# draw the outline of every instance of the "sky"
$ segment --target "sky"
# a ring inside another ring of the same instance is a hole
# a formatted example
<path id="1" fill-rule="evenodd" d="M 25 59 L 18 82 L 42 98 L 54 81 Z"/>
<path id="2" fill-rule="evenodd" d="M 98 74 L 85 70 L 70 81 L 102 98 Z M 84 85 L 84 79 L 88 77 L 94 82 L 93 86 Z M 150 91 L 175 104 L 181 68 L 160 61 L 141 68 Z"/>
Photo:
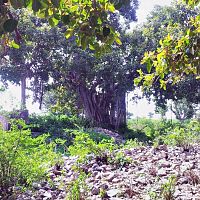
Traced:
<path id="1" fill-rule="evenodd" d="M 3 107 L 4 110 L 6 110 L 10 111 L 14 109 L 19 109 L 20 95 L 20 87 L 15 87 L 17 86 L 10 85 L 8 90 L 7 91 L 1 94 L 0 92 L 0 107 Z M 150 105 L 147 100 L 143 99 L 138 102 L 139 103 L 134 103 L 131 99 L 134 93 L 130 93 L 128 96 L 128 102 L 127 109 L 128 107 L 128 112 L 132 113 L 134 118 L 139 117 L 148 117 L 149 113 L 153 113 L 155 108 L 154 104 L 151 101 Z M 138 22 L 136 23 L 141 23 L 145 21 L 146 16 L 152 11 L 154 6 L 157 5 L 170 5 L 171 0 L 139 0 L 139 9 L 137 10 L 137 14 Z M 36 104 L 32 105 L 32 101 L 30 97 L 27 106 L 30 111 L 30 113 L 36 112 L 37 113 L 41 113 L 41 112 L 38 107 L 40 107 Z M 154 114 L 153 118 L 159 118 L 159 115 Z M 168 118 L 172 117 L 171 116 L 171 113 L 167 114 Z M 28 94 L 31 96 L 31 93 Z"/>
<path id="2" fill-rule="evenodd" d="M 144 22 L 146 17 L 153 9 L 155 5 L 162 5 L 160 6 L 171 5 L 169 4 L 173 1 L 169 0 L 139 0 L 139 8 L 137 12 L 138 23 L 140 23 Z"/>

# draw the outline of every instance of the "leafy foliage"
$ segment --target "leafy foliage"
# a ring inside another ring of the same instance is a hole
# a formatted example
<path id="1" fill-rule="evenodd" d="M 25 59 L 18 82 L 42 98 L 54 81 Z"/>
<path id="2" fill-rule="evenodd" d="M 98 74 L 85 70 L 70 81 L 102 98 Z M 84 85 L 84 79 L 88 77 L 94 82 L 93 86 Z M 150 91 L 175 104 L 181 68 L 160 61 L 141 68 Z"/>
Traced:
<path id="1" fill-rule="evenodd" d="M 114 150 L 116 147 L 116 146 L 112 140 L 103 140 L 97 144 L 97 142 L 96 142 L 90 138 L 89 134 L 81 131 L 76 131 L 76 129 L 73 133 L 75 136 L 73 143 L 73 145 L 69 146 L 68 150 L 70 154 L 70 155 L 74 155 L 79 156 L 79 160 L 80 162 L 84 162 L 88 155 L 91 154 L 101 156 L 103 156 L 105 152 L 109 152 Z"/>
<path id="2" fill-rule="evenodd" d="M 20 83 L 22 78 L 29 78 L 31 83 L 30 89 L 34 92 L 34 101 L 39 101 L 41 105 L 44 99 L 46 99 L 46 106 L 51 105 L 53 112 L 68 112 L 79 114 L 83 112 L 86 117 L 91 121 L 91 124 L 96 124 L 100 126 L 116 128 L 126 123 L 126 119 L 125 95 L 126 91 L 132 89 L 132 82 L 135 76 L 136 69 L 131 66 L 135 63 L 132 57 L 138 55 L 136 47 L 133 48 L 128 44 L 132 41 L 137 42 L 139 33 L 137 32 L 133 38 L 123 34 L 123 44 L 120 49 L 115 45 L 112 46 L 113 53 L 108 53 L 103 57 L 97 58 L 89 51 L 83 51 L 75 45 L 74 37 L 67 43 L 60 32 L 64 29 L 57 27 L 51 28 L 43 23 L 39 20 L 31 15 L 24 13 L 21 17 L 18 28 L 27 36 L 23 38 L 23 44 L 19 50 L 9 48 L 3 58 L 7 57 L 2 64 L 0 70 L 1 78 L 4 82 L 11 81 L 16 84 Z M 115 16 L 111 19 L 115 22 Z M 45 98 L 43 95 L 48 91 Z"/>
<path id="3" fill-rule="evenodd" d="M 178 127 L 178 126 L 171 130 L 166 131 L 166 134 L 161 136 L 155 139 L 161 141 L 168 145 L 180 146 L 184 148 L 186 151 L 190 146 L 190 145 L 199 141 L 200 124 L 199 123 L 197 120 L 195 120 L 188 123 L 185 123 L 182 127 Z"/>
<path id="4" fill-rule="evenodd" d="M 162 188 L 161 195 L 164 199 L 165 200 L 173 200 L 175 199 L 174 194 L 175 192 L 176 178 L 175 176 L 170 176 L 172 177 L 169 177 L 167 182 L 163 184 L 161 190 Z"/>
<path id="5" fill-rule="evenodd" d="M 78 175 L 77 179 L 73 180 L 69 186 L 68 187 L 67 192 L 67 196 L 66 200 L 84 200 L 84 196 L 85 197 L 88 190 L 88 186 L 86 185 L 85 180 L 87 177 L 87 175 L 83 172 L 82 172 Z"/>
<path id="6" fill-rule="evenodd" d="M 136 79 L 135 83 L 142 81 L 144 86 L 151 86 L 155 80 L 160 80 L 160 88 L 166 89 L 167 83 L 175 83 L 182 79 L 187 75 L 191 74 L 196 76 L 196 78 L 199 78 L 198 73 L 199 75 L 199 58 L 200 54 L 199 45 L 199 36 L 200 18 L 198 14 L 197 15 L 186 20 L 187 24 L 187 30 L 177 38 L 178 37 L 174 37 L 174 34 L 169 34 L 162 40 L 160 40 L 160 47 L 155 51 L 146 52 L 143 59 L 142 63 L 146 64 L 147 68 L 149 74 L 144 74 L 141 69 L 139 72 L 140 76 L 138 79 Z M 194 5 L 198 5 L 200 1 L 191 1 L 194 3 L 187 1 L 188 4 Z M 170 74 L 170 76 L 166 75 Z"/>
<path id="7" fill-rule="evenodd" d="M 180 4 L 175 2 L 169 6 L 155 6 L 154 10 L 150 14 L 147 18 L 147 22 L 141 26 L 141 33 L 144 39 L 140 41 L 140 45 L 142 48 L 137 50 L 144 55 L 151 54 L 151 52 L 156 52 L 156 49 L 159 49 L 162 43 L 163 38 L 167 37 L 168 34 L 173 37 L 174 40 L 178 40 L 192 25 L 187 21 L 191 18 L 195 18 L 199 12 L 198 8 L 191 8 L 184 4 Z M 153 79 L 153 74 L 156 70 L 152 67 L 152 63 L 150 59 L 148 62 L 143 63 L 139 64 L 142 61 L 138 61 L 139 67 L 138 72 L 141 76 L 134 80 L 135 84 L 144 85 L 143 89 L 144 95 L 149 99 L 153 98 L 155 102 L 158 109 L 167 109 L 167 100 L 177 101 L 185 99 L 193 105 L 198 104 L 199 100 L 199 94 L 200 82 L 196 79 L 196 75 L 188 75 L 186 76 L 175 84 L 171 81 L 166 81 L 165 83 L 166 91 L 161 87 L 161 83 L 158 81 L 162 78 L 155 76 Z M 166 80 L 171 78 L 173 74 L 166 72 L 164 75 L 164 79 Z M 141 78 L 146 75 L 146 81 Z"/>
<path id="8" fill-rule="evenodd" d="M 181 124 L 177 121 L 165 120 L 166 119 L 161 120 L 153 119 L 140 118 L 138 119 L 133 119 L 128 121 L 128 132 L 125 131 L 124 133 L 126 138 L 128 139 L 132 139 L 136 138 L 140 141 L 146 142 L 151 141 L 152 141 L 157 137 L 161 135 L 164 135 L 166 132 L 167 131 L 175 127 L 179 127 L 180 125 Z"/>
<path id="9" fill-rule="evenodd" d="M 135 0 L 129 1 L 119 1 L 111 0 L 113 1 L 103 0 L 91 0 L 81 1 L 74 0 L 70 1 L 60 0 L 50 0 L 52 1 L 44 0 L 29 0 L 23 1 L 13 0 L 11 1 L 0 1 L 1 17 L 0 35 L 2 35 L 5 44 L 9 44 L 8 37 L 9 33 L 15 31 L 17 40 L 14 42 L 15 46 L 20 43 L 20 37 L 19 33 L 17 29 L 18 22 L 16 14 L 13 10 L 25 8 L 34 12 L 38 17 L 47 19 L 50 25 L 54 27 L 54 26 L 61 25 L 65 27 L 65 37 L 68 39 L 73 36 L 77 37 L 76 38 L 77 46 L 82 46 L 83 49 L 89 48 L 101 54 L 101 51 L 106 49 L 110 47 L 114 42 L 121 44 L 119 37 L 119 33 L 115 30 L 110 22 L 109 18 L 112 13 L 115 13 L 115 6 L 119 12 L 125 16 L 125 18 L 134 19 L 135 21 L 135 11 L 139 3 Z M 126 8 L 131 11 L 127 13 Z"/>
<path id="10" fill-rule="evenodd" d="M 60 115 L 50 113 L 46 115 L 34 115 L 36 114 L 31 115 L 29 119 L 29 123 L 31 127 L 32 131 L 37 132 L 49 133 L 53 136 L 54 135 L 62 135 L 64 129 L 70 129 L 77 128 L 80 126 L 79 121 L 79 119 L 74 116 Z"/>
<path id="11" fill-rule="evenodd" d="M 53 143 L 47 144 L 46 141 L 48 135 L 43 135 L 36 138 L 32 138 L 30 130 L 23 130 L 24 123 L 20 122 L 13 122 L 12 127 L 10 131 L 6 131 L 0 130 L 0 190 L 0 194 L 6 197 L 8 194 L 13 192 L 11 187 L 18 185 L 25 186 L 23 187 L 30 186 L 34 182 L 42 179 L 47 178 L 47 171 L 50 166 L 55 163 L 58 156 L 53 150 L 55 146 Z"/>

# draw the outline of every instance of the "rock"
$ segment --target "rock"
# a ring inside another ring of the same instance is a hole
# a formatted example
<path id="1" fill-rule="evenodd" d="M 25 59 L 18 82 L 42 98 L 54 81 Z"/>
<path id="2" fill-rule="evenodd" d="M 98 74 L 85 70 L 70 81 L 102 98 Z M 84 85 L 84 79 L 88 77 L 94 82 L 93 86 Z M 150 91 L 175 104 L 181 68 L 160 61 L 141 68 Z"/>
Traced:
<path id="1" fill-rule="evenodd" d="M 163 168 L 168 168 L 172 165 L 167 161 L 164 160 L 160 161 L 161 162 L 160 167 Z"/>
<path id="2" fill-rule="evenodd" d="M 130 158 L 133 159 L 132 163 L 128 166 L 121 169 L 117 168 L 113 165 L 108 163 L 100 164 L 98 165 L 95 157 L 91 157 L 91 160 L 82 165 L 80 163 L 80 169 L 85 166 L 91 174 L 85 181 L 86 185 L 90 188 L 85 199 L 96 200 L 104 199 L 105 200 L 121 200 L 119 199 L 134 200 L 143 199 L 150 200 L 148 196 L 150 190 L 158 194 L 160 193 L 161 185 L 167 183 L 171 175 L 175 175 L 177 178 L 177 183 L 175 187 L 175 199 L 179 200 L 184 199 L 184 200 L 199 199 L 200 189 L 199 185 L 200 169 L 200 145 L 197 144 L 192 151 L 185 153 L 181 147 L 161 147 L 155 150 L 153 155 L 152 152 L 152 147 L 135 148 L 131 150 Z M 62 169 L 62 176 L 56 176 L 53 172 L 54 168 L 52 168 L 48 171 L 51 176 L 51 184 L 46 181 L 44 184 L 40 183 L 40 187 L 35 183 L 36 190 L 21 194 L 23 191 L 15 191 L 19 195 L 15 200 L 61 200 L 66 199 L 68 188 L 67 190 L 68 185 L 78 178 L 78 172 L 73 171 L 72 168 L 78 157 L 66 157 Z M 99 197 L 102 190 L 105 193 L 104 198 Z M 119 152 L 121 150 L 115 150 L 115 152 Z M 54 188 L 50 187 L 52 183 Z M 47 195 L 44 197 L 45 191 Z M 129 154 L 128 150 L 126 154 Z"/>
<path id="3" fill-rule="evenodd" d="M 157 174 L 159 177 L 166 176 L 167 175 L 166 170 L 165 170 L 161 168 L 162 169 L 158 170 Z"/>
<path id="4" fill-rule="evenodd" d="M 124 151 L 125 155 L 132 155 L 132 151 L 128 149 L 125 149 Z"/>
<path id="5" fill-rule="evenodd" d="M 110 197 L 115 197 L 116 195 L 121 193 L 122 191 L 118 189 L 112 189 L 107 191 L 107 195 Z"/>
<path id="6" fill-rule="evenodd" d="M 94 177 L 98 175 L 99 174 L 98 171 L 95 171 L 92 173 L 92 177 Z"/>
<path id="7" fill-rule="evenodd" d="M 103 184 L 99 187 L 104 190 L 106 190 L 110 187 L 108 185 L 104 183 L 105 184 Z"/>
<path id="8" fill-rule="evenodd" d="M 143 185 L 147 185 L 147 181 L 145 177 L 139 177 L 134 181 L 138 182 L 138 183 Z"/>
<path id="9" fill-rule="evenodd" d="M 94 195 L 98 195 L 100 193 L 100 189 L 95 187 L 94 187 L 91 192 L 93 196 Z"/>
<path id="10" fill-rule="evenodd" d="M 101 179 L 101 175 L 102 174 L 98 173 L 95 178 L 97 179 Z"/>
<path id="11" fill-rule="evenodd" d="M 34 183 L 36 182 L 32 183 L 32 187 L 37 190 L 42 187 L 41 186 L 39 183 Z"/>
<path id="12" fill-rule="evenodd" d="M 94 170 L 99 167 L 99 165 L 95 163 L 92 167 L 93 171 Z"/>
<path id="13" fill-rule="evenodd" d="M 117 183 L 121 182 L 121 180 L 117 178 L 114 178 L 112 181 L 112 183 Z"/>
<path id="14" fill-rule="evenodd" d="M 112 182 L 112 181 L 117 175 L 114 173 L 110 173 L 108 177 L 106 179 L 107 181 Z"/>
<path id="15" fill-rule="evenodd" d="M 178 180 L 178 184 L 182 184 L 180 185 L 184 184 L 187 184 L 188 182 L 188 178 L 184 177 L 183 177 Z"/>

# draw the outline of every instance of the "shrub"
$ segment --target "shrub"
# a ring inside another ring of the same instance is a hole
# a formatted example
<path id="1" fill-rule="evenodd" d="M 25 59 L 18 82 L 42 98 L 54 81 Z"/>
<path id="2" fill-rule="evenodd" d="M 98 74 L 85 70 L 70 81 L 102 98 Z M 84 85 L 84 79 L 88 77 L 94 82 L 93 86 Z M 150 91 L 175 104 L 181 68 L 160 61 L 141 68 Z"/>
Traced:
<path id="1" fill-rule="evenodd" d="M 134 140 L 130 139 L 132 140 L 127 140 L 123 146 L 121 147 L 124 149 L 128 149 L 140 147 L 144 145 L 141 141 L 140 143 L 136 137 Z"/>
<path id="2" fill-rule="evenodd" d="M 166 134 L 166 132 L 176 127 L 181 127 L 184 125 L 179 122 L 180 121 L 174 120 L 175 121 L 168 120 L 148 119 L 144 118 L 141 118 L 137 119 L 133 119 L 128 121 L 128 130 L 129 130 L 127 139 L 131 139 L 138 138 L 138 140 L 145 142 L 149 141 L 153 141 L 154 139 L 158 137 Z"/>
<path id="3" fill-rule="evenodd" d="M 75 179 L 69 184 L 67 192 L 67 196 L 66 200 L 84 200 L 87 195 L 87 193 L 89 189 L 86 183 L 85 182 L 85 181 L 87 177 L 87 175 L 83 172 L 81 172 L 76 179 Z"/>
<path id="4" fill-rule="evenodd" d="M 37 132 L 50 133 L 50 135 L 55 136 L 63 135 L 62 134 L 64 129 L 66 128 L 70 129 L 77 128 L 76 122 L 77 118 L 73 117 L 74 116 L 70 117 L 66 115 L 59 115 L 50 114 L 46 115 L 34 115 L 30 116 L 29 121 L 30 127 L 32 131 Z"/>
<path id="5" fill-rule="evenodd" d="M 81 132 L 83 131 L 74 130 L 73 133 L 75 136 L 73 143 L 73 145 L 69 146 L 68 150 L 71 156 L 72 155 L 79 156 L 79 161 L 82 162 L 86 159 L 87 155 L 91 154 L 98 155 L 102 156 L 105 152 L 114 150 L 116 147 L 116 146 L 113 141 L 114 140 L 105 140 L 105 139 L 98 143 L 91 138 L 89 133 Z"/>
<path id="6" fill-rule="evenodd" d="M 53 143 L 47 144 L 46 141 L 48 135 L 45 134 L 36 138 L 32 138 L 30 130 L 23 130 L 23 126 L 25 125 L 22 121 L 12 122 L 11 131 L 6 131 L 0 130 L 0 195 L 5 196 L 13 192 L 11 189 L 13 186 L 20 185 L 26 187 L 31 186 L 31 183 L 42 179 L 46 177 L 47 170 L 50 166 L 56 162 L 56 158 L 58 158 L 57 154 L 53 152 L 55 146 Z"/>
<path id="7" fill-rule="evenodd" d="M 165 135 L 159 137 L 158 140 L 159 140 L 168 145 L 179 146 L 181 146 L 187 149 L 190 145 L 191 144 L 198 142 L 199 142 L 200 125 L 198 121 L 194 120 L 187 123 L 185 124 L 181 127 L 175 127 L 174 129 L 170 130 L 167 131 Z"/>

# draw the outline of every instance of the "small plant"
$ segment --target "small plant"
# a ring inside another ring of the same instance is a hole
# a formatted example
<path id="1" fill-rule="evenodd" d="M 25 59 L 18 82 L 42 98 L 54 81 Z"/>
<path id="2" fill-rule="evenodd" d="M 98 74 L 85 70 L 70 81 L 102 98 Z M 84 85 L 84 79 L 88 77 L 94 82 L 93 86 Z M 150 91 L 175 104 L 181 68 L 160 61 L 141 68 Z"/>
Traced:
<path id="1" fill-rule="evenodd" d="M 169 177 L 168 181 L 161 186 L 161 195 L 164 200 L 175 200 L 175 199 L 174 195 L 175 191 L 176 177 L 174 176 L 170 176 L 172 177 Z"/>
<path id="2" fill-rule="evenodd" d="M 97 144 L 96 142 L 91 139 L 89 134 L 79 131 L 76 130 L 72 132 L 75 136 L 73 143 L 73 145 L 69 146 L 68 150 L 71 156 L 72 155 L 79 156 L 79 162 L 84 162 L 89 154 L 91 154 L 95 155 L 99 157 L 104 157 L 107 152 L 109 152 L 113 151 L 116 147 L 116 146 L 112 140 L 104 140 Z"/>
<path id="3" fill-rule="evenodd" d="M 121 147 L 124 149 L 129 149 L 143 146 L 143 143 L 138 141 L 138 140 L 136 137 L 134 140 L 132 139 L 126 141 L 126 143 Z"/>
<path id="4" fill-rule="evenodd" d="M 113 153 L 113 154 L 109 159 L 111 164 L 115 164 L 116 166 L 120 168 L 124 167 L 129 164 L 131 163 L 132 159 L 124 154 L 123 152 L 119 151 L 120 152 Z"/>
<path id="5" fill-rule="evenodd" d="M 177 146 L 183 147 L 184 150 L 188 151 L 193 143 L 198 142 L 199 138 L 198 134 L 200 130 L 200 126 L 198 122 L 197 124 L 196 121 L 192 121 L 188 124 L 184 124 L 186 125 L 183 127 L 177 127 L 170 131 L 168 131 L 166 135 L 162 136 L 159 137 L 160 141 L 163 141 L 163 143 L 168 145 Z"/>
<path id="6" fill-rule="evenodd" d="M 22 121 L 13 121 L 11 127 L 11 131 L 6 131 L 0 130 L 0 194 L 1 194 L 0 198 L 4 196 L 11 195 L 13 191 L 12 190 L 13 186 L 19 185 L 24 187 L 31 186 L 32 182 L 35 182 L 40 180 L 46 178 L 47 173 L 47 169 L 55 163 L 58 156 L 54 151 L 55 144 L 53 143 L 47 144 L 46 141 L 48 135 L 43 135 L 36 138 L 32 138 L 30 130 L 22 130 L 25 125 Z"/>
<path id="7" fill-rule="evenodd" d="M 100 188 L 100 195 L 101 199 L 107 198 L 108 196 L 106 191 L 104 190 L 106 189 Z"/>
<path id="8" fill-rule="evenodd" d="M 87 195 L 88 190 L 88 186 L 86 185 L 85 181 L 87 177 L 87 175 L 83 172 L 81 172 L 76 179 L 74 179 L 71 183 L 68 188 L 67 195 L 67 196 L 66 200 L 85 200 L 85 198 Z"/>
<path id="9" fill-rule="evenodd" d="M 128 177 L 127 181 L 128 179 L 128 184 L 126 185 L 126 189 L 124 194 L 128 195 L 127 196 L 127 197 L 132 198 L 137 196 L 140 197 L 138 196 L 139 194 L 138 190 L 137 192 L 134 185 L 134 178 L 132 177 Z"/>
<path id="10" fill-rule="evenodd" d="M 150 191 L 148 194 L 151 200 L 159 200 L 158 194 L 154 191 Z"/>

